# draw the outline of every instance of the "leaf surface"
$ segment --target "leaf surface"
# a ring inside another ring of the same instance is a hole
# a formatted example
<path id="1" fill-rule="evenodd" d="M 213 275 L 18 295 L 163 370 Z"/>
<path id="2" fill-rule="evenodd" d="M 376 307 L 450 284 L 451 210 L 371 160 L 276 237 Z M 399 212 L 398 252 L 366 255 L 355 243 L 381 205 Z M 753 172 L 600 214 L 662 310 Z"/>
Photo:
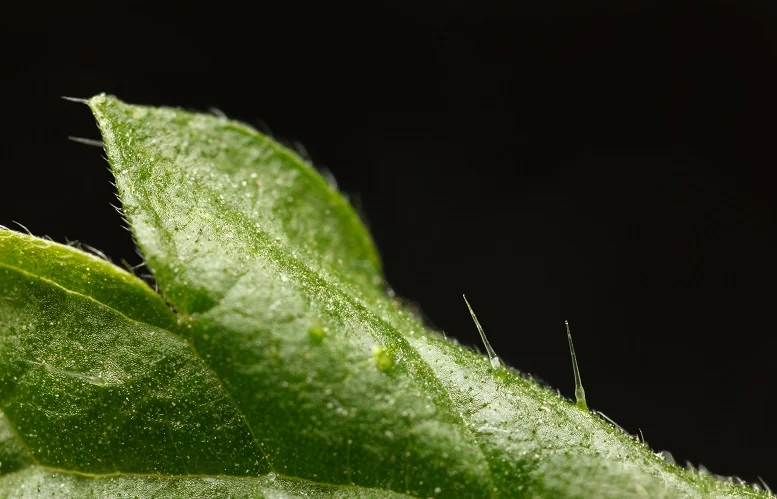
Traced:
<path id="1" fill-rule="evenodd" d="M 345 497 L 365 493 L 363 489 L 318 484 L 274 474 L 260 451 L 244 418 L 217 377 L 186 340 L 176 334 L 176 320 L 162 299 L 139 280 L 109 263 L 75 249 L 10 231 L 0 231 L 0 452 L 0 497 L 76 497 L 91 496 L 199 497 L 316 496 L 341 495 Z M 370 495 L 389 496 L 381 491 L 370 491 Z"/>
<path id="2" fill-rule="evenodd" d="M 0 428 L 0 450 L 13 458 L 14 470 L 1 478 L 0 490 L 56 480 L 41 470 L 53 466 L 68 474 L 67 487 L 110 487 L 98 490 L 135 491 L 140 495 L 208 496 L 207 485 L 226 480 L 238 495 L 279 493 L 381 497 L 390 491 L 418 497 L 757 497 L 759 492 L 670 464 L 631 437 L 510 368 L 493 369 L 487 358 L 447 341 L 386 292 L 373 242 L 346 200 L 295 154 L 245 125 L 220 118 L 171 109 L 127 105 L 112 97 L 96 96 L 88 102 L 98 121 L 127 219 L 164 296 L 177 313 L 172 317 L 162 300 L 133 278 L 110 267 L 84 281 L 84 254 L 65 271 L 47 263 L 49 248 L 26 264 L 28 251 L 17 251 L 18 263 L 4 267 L 0 283 L 11 299 L 1 302 L 3 389 L 0 399 L 9 429 Z M 56 393 L 77 395 L 64 412 Z M 18 331 L 23 321 L 34 321 L 33 334 Z M 72 372 L 112 382 L 87 383 Z M 76 340 L 88 349 L 82 356 L 73 350 Z M 71 430 L 91 425 L 89 435 Z M 155 363 L 162 351 L 168 361 Z"/>

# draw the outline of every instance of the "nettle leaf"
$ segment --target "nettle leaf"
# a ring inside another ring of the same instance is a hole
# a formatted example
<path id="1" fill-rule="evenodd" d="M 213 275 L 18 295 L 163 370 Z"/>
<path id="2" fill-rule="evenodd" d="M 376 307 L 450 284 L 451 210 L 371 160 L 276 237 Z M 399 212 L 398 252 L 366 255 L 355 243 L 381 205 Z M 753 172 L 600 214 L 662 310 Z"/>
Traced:
<path id="1" fill-rule="evenodd" d="M 130 106 L 112 97 L 96 96 L 88 102 L 99 124 L 127 219 L 164 297 L 160 297 L 135 277 L 81 251 L 5 230 L 0 236 L 0 496 L 62 495 L 203 497 L 322 496 L 395 497 L 765 497 L 764 492 L 670 464 L 641 443 L 590 412 L 508 368 L 491 365 L 489 359 L 444 339 L 387 293 L 374 245 L 350 205 L 311 167 L 288 150 L 247 126 L 217 117 L 164 108 Z"/>

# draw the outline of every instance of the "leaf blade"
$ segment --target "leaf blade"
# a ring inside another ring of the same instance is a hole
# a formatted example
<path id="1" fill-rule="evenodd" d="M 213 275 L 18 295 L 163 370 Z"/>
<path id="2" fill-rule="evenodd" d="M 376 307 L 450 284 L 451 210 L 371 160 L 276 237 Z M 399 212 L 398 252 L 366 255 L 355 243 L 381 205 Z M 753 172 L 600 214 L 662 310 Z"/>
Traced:
<path id="1" fill-rule="evenodd" d="M 50 338 L 40 339 L 57 331 L 47 319 L 72 309 L 87 308 L 91 323 L 105 315 L 126 324 L 140 325 L 155 335 L 165 335 L 185 351 L 188 345 L 170 331 L 141 321 L 156 320 L 170 328 L 175 328 L 163 300 L 132 275 L 79 250 L 10 231 L 0 231 L 0 408 L 0 497 L 18 498 L 47 496 L 58 497 L 353 497 L 399 498 L 403 496 L 385 491 L 304 481 L 278 474 L 258 465 L 263 455 L 250 445 L 247 455 L 235 451 L 242 437 L 209 427 L 204 435 L 196 429 L 203 420 L 192 420 L 192 414 L 183 409 L 176 415 L 168 414 L 177 405 L 198 404 L 182 386 L 171 386 L 169 375 L 158 376 L 168 381 L 168 386 L 142 386 L 141 392 L 148 397 L 163 388 L 165 412 L 137 402 L 131 411 L 143 433 L 132 432 L 131 426 L 116 420 L 110 408 L 117 405 L 103 392 L 97 411 L 77 416 L 63 407 L 89 412 L 83 387 L 106 391 L 113 377 L 107 372 L 103 383 L 81 370 L 78 362 L 63 367 Z M 187 448 L 183 439 L 167 438 L 151 426 L 160 424 L 159 416 L 165 416 L 164 426 L 184 425 L 187 440 L 208 437 L 203 448 Z M 92 356 L 109 351 L 110 335 L 103 330 L 91 344 L 84 341 L 85 355 Z M 213 386 L 188 371 L 180 378 L 212 400 Z M 66 338 L 57 338 L 61 342 L 76 341 L 84 336 L 71 327 Z M 109 432 L 112 425 L 127 433 L 132 441 L 123 441 Z M 200 459 L 182 465 L 177 461 L 187 453 L 198 454 Z M 140 356 L 130 359 L 135 370 L 149 363 Z M 211 401 L 208 414 L 219 413 L 218 404 Z M 57 299 L 71 299 L 67 306 L 56 306 Z M 133 396 L 129 387 L 119 394 L 127 399 Z M 24 324 L 24 334 L 13 335 L 20 330 L 12 322 Z M 35 342 L 43 344 L 44 353 L 35 352 Z M 75 442 L 62 438 L 70 434 L 79 434 Z M 80 348 L 65 348 L 71 358 Z M 142 342 L 134 341 L 133 348 L 142 352 Z M 230 425 L 228 418 L 220 418 L 219 426 Z M 85 321 L 78 321 L 79 328 L 90 329 Z M 57 415 L 66 421 L 53 422 L 50 416 Z M 151 313 L 142 314 L 143 306 L 149 306 Z M 155 354 L 171 352 L 153 348 Z M 68 455 L 77 446 L 79 455 Z M 197 363 L 195 355 L 185 360 Z M 228 453 L 218 447 L 228 445 Z M 108 428 L 102 422 L 110 420 Z"/>
<path id="2" fill-rule="evenodd" d="M 380 261 L 371 239 L 346 201 L 308 165 L 290 151 L 242 124 L 210 116 L 162 112 L 165 116 L 165 122 L 148 120 L 145 127 L 134 127 L 130 124 L 156 111 L 143 107 L 111 106 L 110 97 L 98 96 L 89 101 L 100 125 L 128 218 L 134 220 L 132 227 L 158 280 L 165 283 L 165 293 L 174 296 L 178 309 L 186 313 L 203 311 L 212 304 L 213 297 L 204 295 L 223 294 L 237 277 L 226 264 L 213 259 L 199 267 L 208 274 L 209 290 L 191 298 L 191 284 L 178 274 L 186 269 L 157 259 L 167 245 L 188 246 L 192 241 L 183 239 L 184 232 L 194 240 L 216 236 L 208 225 L 223 222 L 221 214 L 206 209 L 216 203 L 224 210 L 252 214 L 253 223 L 241 228 L 243 235 L 227 234 L 234 244 L 251 232 L 264 234 L 268 239 L 304 247 L 325 266 L 338 269 L 339 274 L 365 287 L 381 285 Z M 197 220 L 181 216 L 179 199 L 186 196 L 192 186 L 202 198 L 191 199 L 191 211 L 210 218 Z M 193 167 L 185 170 L 156 170 L 152 165 L 173 161 L 188 163 Z M 116 117 L 127 125 L 120 130 L 101 126 Z M 162 232 L 158 230 L 165 220 L 172 222 L 177 230 Z M 302 212 L 301 216 L 283 217 L 291 205 Z M 167 125 L 172 125 L 186 136 L 170 134 Z M 215 180 L 214 171 L 229 173 Z M 137 210 L 144 210 L 148 217 L 141 216 Z M 240 195 L 224 195 L 237 190 Z M 277 222 L 264 224 L 267 219 Z M 122 115 L 110 117 L 108 113 Z"/>
<path id="3" fill-rule="evenodd" d="M 145 295 L 140 281 L 109 264 L 97 262 L 83 252 L 19 234 L 0 232 L 4 257 L 0 258 L 0 347 L 0 404 L 5 418 L 6 434 L 15 427 L 16 445 L 22 438 L 33 462 L 76 471 L 104 473 L 117 471 L 187 473 L 191 467 L 204 472 L 224 472 L 238 465 L 247 472 L 260 473 L 269 469 L 260 457 L 238 412 L 208 367 L 192 353 L 190 345 L 171 331 L 134 319 L 76 288 L 84 281 L 83 272 L 89 267 L 91 287 L 97 296 L 116 298 L 127 290 L 122 308 L 132 313 L 138 312 L 132 298 L 146 305 L 154 295 Z M 69 276 L 56 266 L 40 264 L 48 253 L 55 262 L 67 251 Z M 25 249 L 13 266 L 7 263 L 11 245 Z M 146 317 L 170 323 L 159 309 Z M 33 273 L 48 268 L 51 272 L 43 276 Z M 165 305 L 157 295 L 158 304 Z"/>
<path id="4" fill-rule="evenodd" d="M 293 164 L 262 159 L 266 138 L 244 127 L 238 132 L 222 120 L 174 110 L 128 106 L 113 98 L 98 96 L 89 101 L 103 134 L 124 207 L 140 245 L 166 296 L 184 315 L 187 327 L 182 331 L 220 377 L 260 439 L 268 442 L 273 464 L 290 469 L 295 476 L 382 487 L 428 497 L 439 489 L 452 494 L 488 497 L 531 495 L 621 497 L 651 494 L 747 496 L 755 492 L 673 467 L 606 423 L 509 370 L 494 371 L 486 359 L 447 342 L 382 293 L 378 268 L 363 251 L 353 252 L 347 241 L 369 238 L 354 216 L 341 212 L 350 222 L 332 226 L 322 235 L 326 219 L 304 202 L 279 204 L 273 194 L 254 193 L 253 205 L 242 202 L 240 188 L 246 174 L 286 179 L 297 174 Z M 325 207 L 328 198 L 315 189 L 307 191 Z M 402 456 L 404 469 L 388 464 L 397 455 Z M 341 242 L 317 248 L 319 238 Z M 338 419 L 329 412 L 345 412 L 349 419 Z M 349 261 L 338 262 L 337 252 Z"/>
<path id="5" fill-rule="evenodd" d="M 418 369 L 427 369 L 400 334 L 372 314 L 367 322 L 357 318 L 366 312 L 363 304 L 354 301 L 327 280 L 336 280 L 351 290 L 377 296 L 379 291 L 372 279 L 362 282 L 347 273 L 342 283 L 331 267 L 340 267 L 336 259 L 312 263 L 319 253 L 309 248 L 286 252 L 284 242 L 295 238 L 276 238 L 283 226 L 257 232 L 254 220 L 224 202 L 227 191 L 213 192 L 214 186 L 231 186 L 235 182 L 216 177 L 209 160 L 215 153 L 199 151 L 202 164 L 173 171 L 156 167 L 174 160 L 157 151 L 121 152 L 130 145 L 126 128 L 106 129 L 108 122 L 102 121 L 107 151 L 117 170 L 117 184 L 138 241 L 162 289 L 177 309 L 188 313 L 185 333 L 226 383 L 260 440 L 267 442 L 272 461 L 296 476 L 336 483 L 399 487 L 410 492 L 433 495 L 438 483 L 453 483 L 452 490 L 484 490 L 489 482 L 486 463 L 479 448 L 442 392 L 427 392 L 423 386 L 434 378 L 419 380 L 410 375 L 387 377 L 372 361 L 372 347 L 382 344 L 401 349 L 399 354 Z M 180 187 L 183 175 L 194 168 L 210 181 L 204 191 Z M 353 335 L 332 334 L 319 346 L 310 345 L 309 330 L 321 326 L 338 333 L 354 327 Z M 164 135 L 178 119 L 160 124 L 144 144 L 168 144 L 171 139 Z M 156 182 L 165 194 L 139 197 L 132 192 L 153 188 Z M 409 470 L 384 466 L 384 458 L 401 458 Z M 362 414 L 356 409 L 367 400 L 374 400 L 373 410 Z M 197 140 L 220 150 L 220 143 L 206 135 Z M 175 279 L 177 265 L 187 269 L 188 275 Z M 186 286 L 198 300 L 180 296 Z M 391 407 L 395 404 L 404 408 L 405 416 L 400 416 Z M 438 439 L 430 441 L 423 432 L 435 431 Z M 134 114 L 121 107 L 117 112 L 125 118 Z M 223 122 L 214 122 L 217 134 L 223 132 Z M 337 456 L 345 462 L 333 467 L 331 459 Z M 213 279 L 213 268 L 221 276 L 232 273 L 230 277 Z M 195 301 L 208 304 L 204 308 L 191 307 Z M 348 460 L 360 463 L 360 470 L 354 470 Z M 286 384 L 298 391 L 278 390 Z M 306 356 L 315 358 L 315 363 L 307 363 Z M 184 221 L 184 212 L 195 215 Z M 197 120 L 198 134 L 204 126 Z M 200 256 L 219 254 L 215 259 Z M 273 219 L 261 222 L 267 227 Z"/>

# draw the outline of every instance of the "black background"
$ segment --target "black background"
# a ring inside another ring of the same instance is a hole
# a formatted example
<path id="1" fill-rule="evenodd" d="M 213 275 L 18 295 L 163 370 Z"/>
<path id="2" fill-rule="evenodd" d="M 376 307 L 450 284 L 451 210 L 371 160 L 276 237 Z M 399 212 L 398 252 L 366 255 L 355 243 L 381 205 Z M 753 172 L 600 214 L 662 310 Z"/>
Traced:
<path id="1" fill-rule="evenodd" d="M 381 250 L 388 280 L 399 294 L 417 303 L 432 324 L 469 345 L 480 343 L 460 295 L 466 291 L 497 352 L 510 364 L 536 375 L 571 397 L 574 383 L 562 320 L 571 322 L 589 403 L 658 449 L 669 449 L 680 463 L 703 464 L 713 472 L 777 484 L 774 457 L 777 440 L 773 415 L 777 331 L 772 323 L 775 243 L 774 150 L 777 127 L 777 10 L 767 2 L 542 2 L 526 6 L 504 2 L 332 7 L 209 4 L 198 11 L 192 4 L 127 4 L 122 9 L 78 2 L 41 6 L 29 3 L 3 7 L 1 56 L 0 225 L 25 224 L 34 234 L 89 243 L 117 261 L 139 262 L 130 237 L 109 203 L 117 203 L 101 150 L 68 141 L 67 136 L 99 138 L 87 107 L 60 100 L 60 96 L 88 97 L 104 90 L 132 103 L 178 106 L 205 111 L 213 105 L 232 117 L 265 129 L 287 144 L 301 143 L 317 166 L 329 169 L 363 214 Z"/>

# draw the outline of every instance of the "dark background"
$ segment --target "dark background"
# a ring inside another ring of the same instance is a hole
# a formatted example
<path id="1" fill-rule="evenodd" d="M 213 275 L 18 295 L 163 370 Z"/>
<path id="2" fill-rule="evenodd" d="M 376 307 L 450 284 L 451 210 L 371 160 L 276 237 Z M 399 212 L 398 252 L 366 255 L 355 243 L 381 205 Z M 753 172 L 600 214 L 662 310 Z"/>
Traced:
<path id="1" fill-rule="evenodd" d="M 116 200 L 101 150 L 68 141 L 67 136 L 100 137 L 86 107 L 61 100 L 59 96 L 87 97 L 104 90 L 132 103 L 181 106 L 206 112 L 210 106 L 266 130 L 287 144 L 301 143 L 317 166 L 329 169 L 363 214 L 383 254 L 387 278 L 399 294 L 417 303 L 432 324 L 469 345 L 480 343 L 460 295 L 466 291 L 497 352 L 510 364 L 536 375 L 571 397 L 574 385 L 562 320 L 571 322 L 589 403 L 635 434 L 641 429 L 649 445 L 716 472 L 776 484 L 774 406 L 776 329 L 773 323 L 775 268 L 775 139 L 777 135 L 777 10 L 769 2 L 725 2 L 549 2 L 517 7 L 501 2 L 345 7 L 290 6 L 282 12 L 257 2 L 246 8 L 217 2 L 198 11 L 190 4 L 127 5 L 123 10 L 80 2 L 43 6 L 28 3 L 2 8 L 0 50 L 1 139 L 0 147 L 0 223 L 14 228 L 14 220 L 57 241 L 78 240 L 105 251 L 115 261 L 138 262 L 131 239 L 110 204 Z"/>

